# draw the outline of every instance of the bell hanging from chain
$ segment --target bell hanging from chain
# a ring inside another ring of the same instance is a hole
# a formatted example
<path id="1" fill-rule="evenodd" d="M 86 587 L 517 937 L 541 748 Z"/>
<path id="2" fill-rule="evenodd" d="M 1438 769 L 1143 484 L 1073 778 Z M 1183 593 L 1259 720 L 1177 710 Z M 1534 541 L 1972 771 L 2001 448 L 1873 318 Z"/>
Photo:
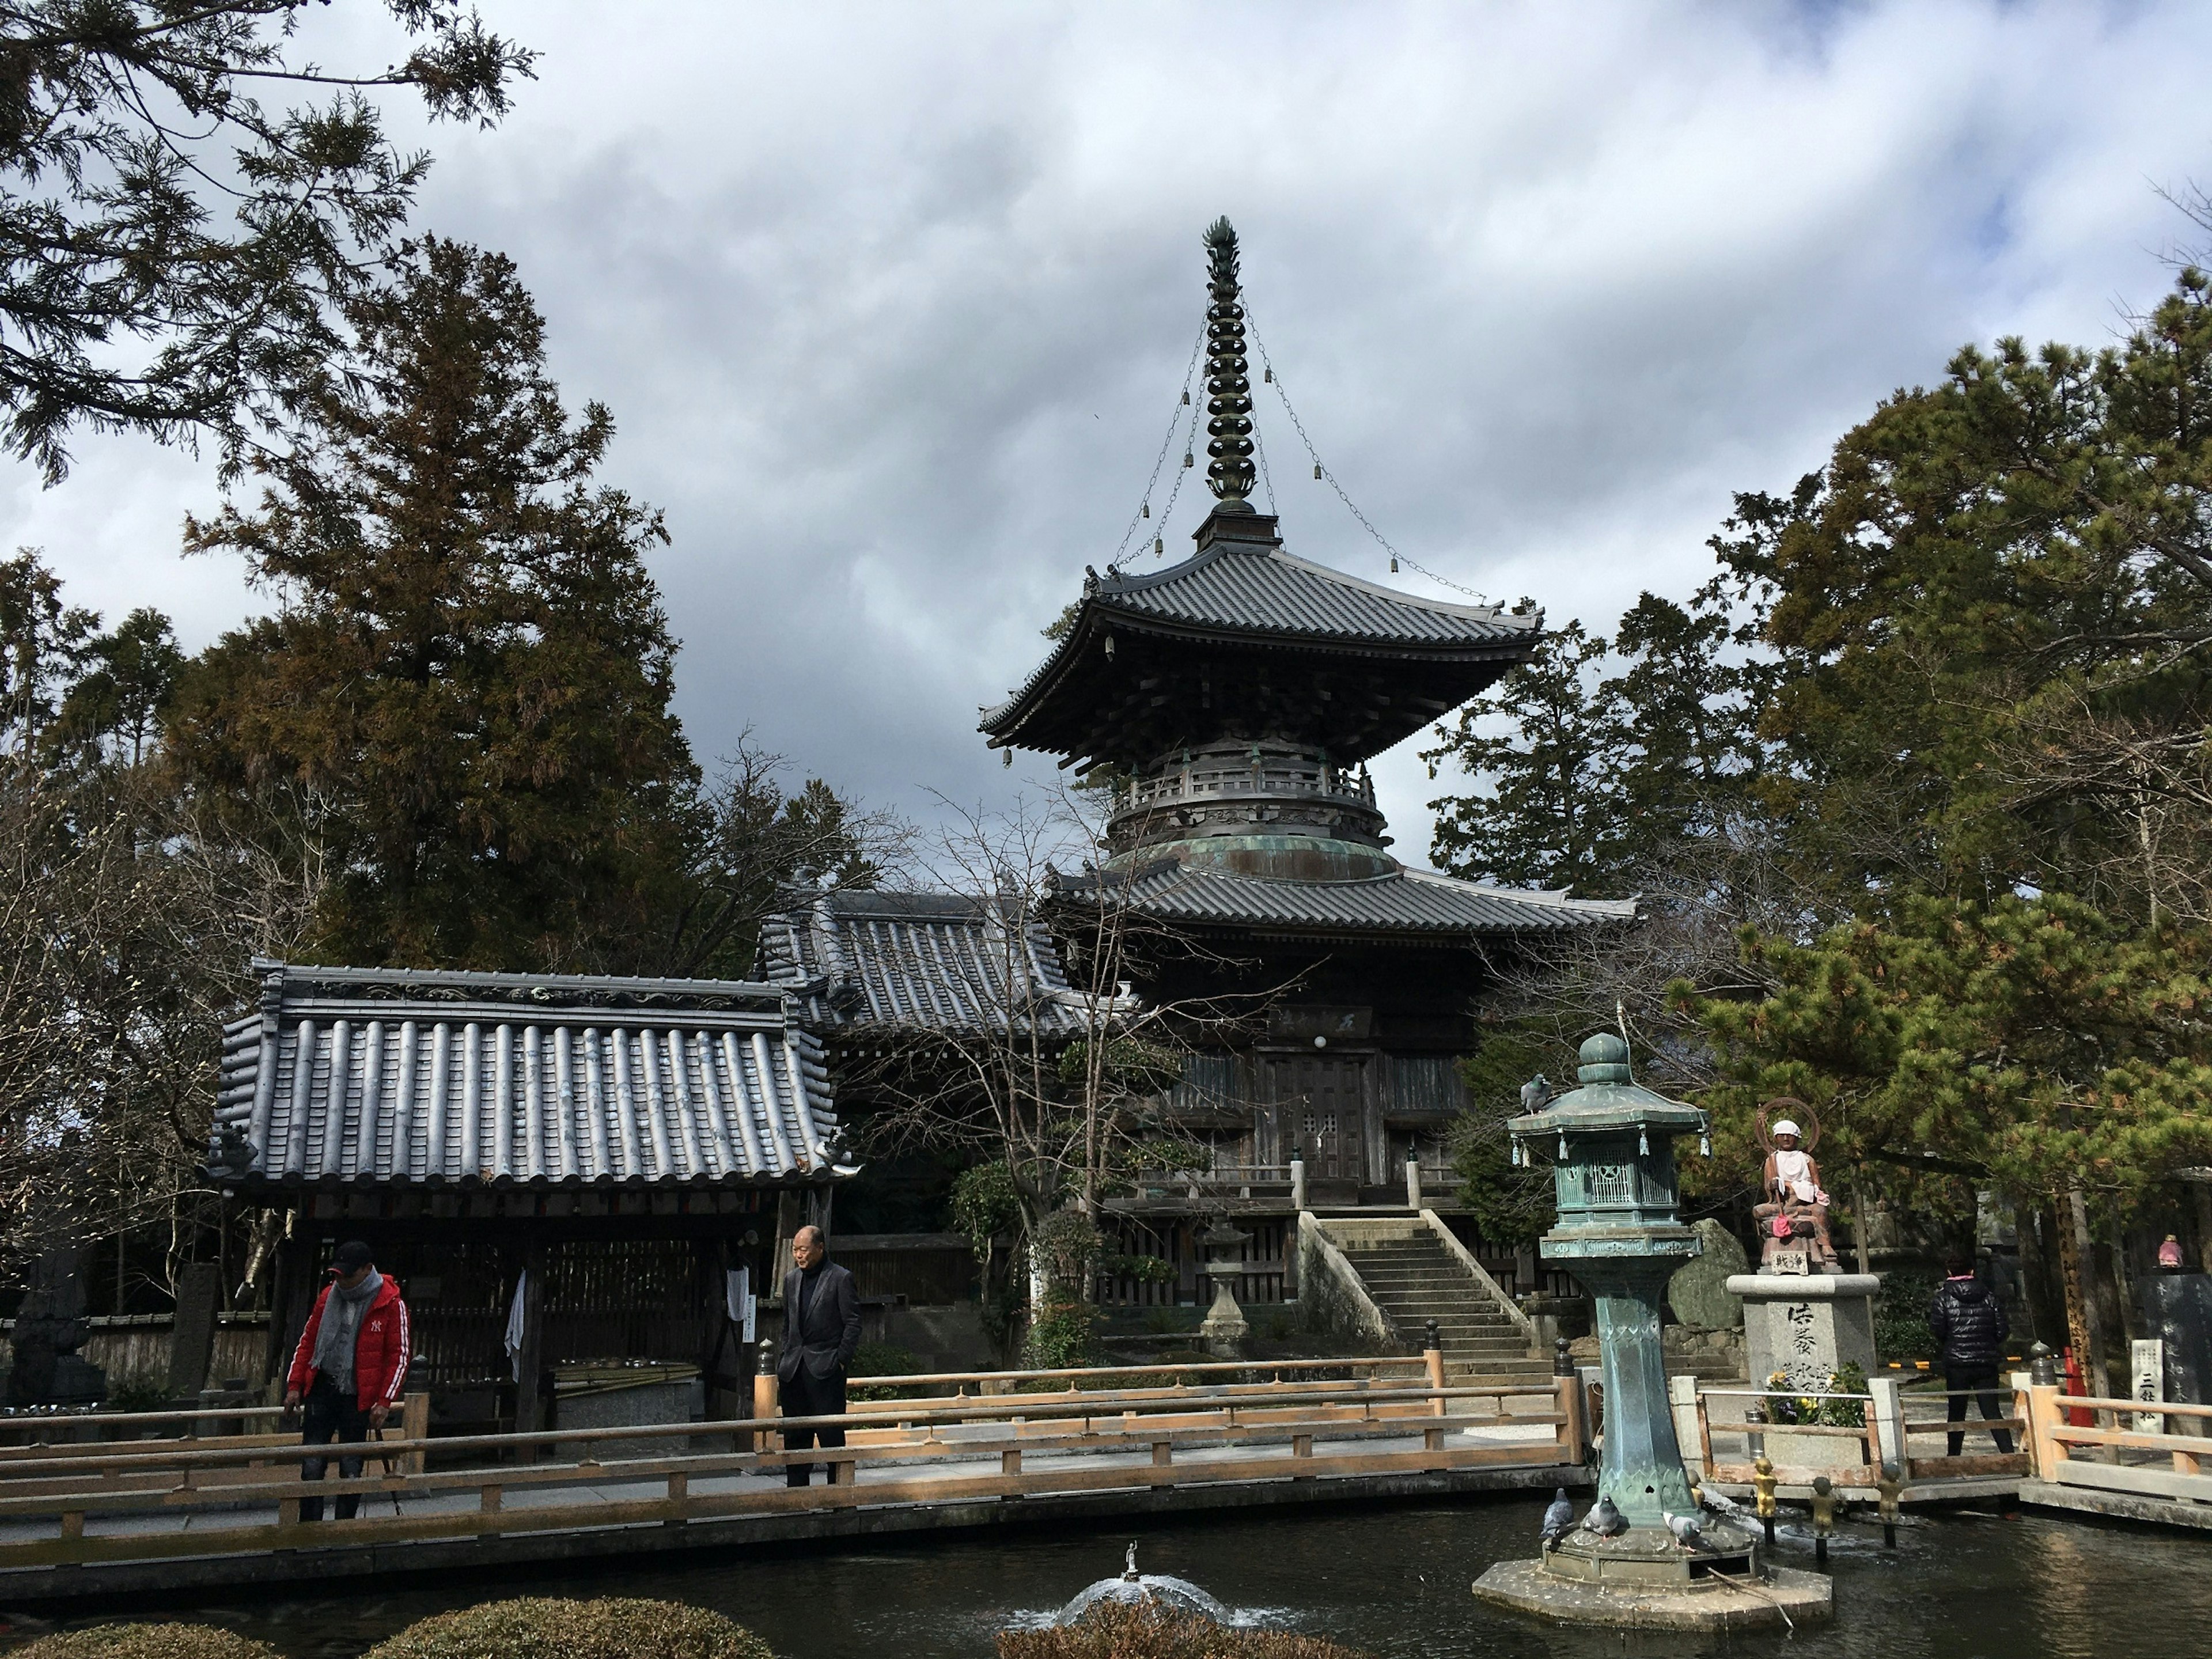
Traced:
<path id="1" fill-rule="evenodd" d="M 1389 559 L 1389 569 L 1392 574 L 1397 574 L 1400 568 L 1398 557 L 1394 553 Z"/>
<path id="2" fill-rule="evenodd" d="M 1140 517 L 1144 519 L 1149 519 L 1150 514 L 1148 500 L 1140 505 Z"/>
<path id="3" fill-rule="evenodd" d="M 1322 465 L 1317 460 L 1314 465 L 1313 471 L 1313 477 L 1317 481 L 1322 479 L 1323 476 Z"/>
<path id="4" fill-rule="evenodd" d="M 1274 380 L 1272 366 L 1265 368 L 1263 379 L 1266 383 L 1273 383 Z"/>
<path id="5" fill-rule="evenodd" d="M 1510 1141 L 1510 1165 L 1515 1169 L 1522 1166 L 1522 1145 L 1516 1138 Z"/>
<path id="6" fill-rule="evenodd" d="M 1191 400 L 1188 387 L 1182 392 L 1181 402 L 1182 405 L 1186 406 L 1190 405 Z"/>
<path id="7" fill-rule="evenodd" d="M 1649 1158 L 1650 1152 L 1647 1132 L 1640 1128 L 1639 1133 L 1638 1152 L 1639 1157 Z"/>
<path id="8" fill-rule="evenodd" d="M 1011 749 L 1002 750 L 1002 765 L 1009 769 L 1013 763 L 1013 757 Z"/>
<path id="9" fill-rule="evenodd" d="M 1182 459 L 1182 465 L 1185 469 L 1192 468 L 1194 465 L 1194 454 L 1187 449 Z"/>
<path id="10" fill-rule="evenodd" d="M 1156 556 L 1164 555 L 1164 538 L 1156 536 L 1155 540 L 1154 552 Z"/>
<path id="11" fill-rule="evenodd" d="M 1568 1146 L 1563 1130 L 1559 1136 L 1558 1152 L 1557 1156 L 1563 1163 L 1568 1157 Z"/>
<path id="12" fill-rule="evenodd" d="M 1705 1157 L 1711 1157 L 1711 1142 L 1709 1132 L 1701 1132 L 1698 1143 L 1699 1155 Z"/>

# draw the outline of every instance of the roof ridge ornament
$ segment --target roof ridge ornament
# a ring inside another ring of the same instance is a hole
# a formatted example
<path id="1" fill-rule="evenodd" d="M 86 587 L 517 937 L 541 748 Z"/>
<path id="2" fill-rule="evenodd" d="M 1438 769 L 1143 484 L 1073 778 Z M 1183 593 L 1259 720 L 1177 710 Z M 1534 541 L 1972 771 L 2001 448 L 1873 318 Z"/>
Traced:
<path id="1" fill-rule="evenodd" d="M 1202 240 L 1208 254 L 1209 305 L 1206 310 L 1209 485 L 1218 500 L 1231 510 L 1249 510 L 1249 499 L 1255 486 L 1251 398 L 1246 351 L 1244 313 L 1240 299 L 1238 237 L 1225 215 L 1207 228 Z"/>

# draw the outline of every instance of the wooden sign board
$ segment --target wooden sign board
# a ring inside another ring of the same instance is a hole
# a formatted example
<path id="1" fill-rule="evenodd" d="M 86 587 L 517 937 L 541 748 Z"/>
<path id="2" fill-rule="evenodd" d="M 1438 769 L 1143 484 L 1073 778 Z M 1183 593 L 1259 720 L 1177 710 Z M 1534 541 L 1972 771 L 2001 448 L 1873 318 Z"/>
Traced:
<path id="1" fill-rule="evenodd" d="M 2130 1342 L 2131 1397 L 2144 1403 L 2164 1401 L 2163 1361 L 2163 1341 L 2157 1340 L 2137 1340 Z M 2161 1413 L 2145 1412 L 2134 1413 L 2133 1424 L 2136 1432 L 2157 1433 L 2164 1431 L 2166 1421 Z"/>

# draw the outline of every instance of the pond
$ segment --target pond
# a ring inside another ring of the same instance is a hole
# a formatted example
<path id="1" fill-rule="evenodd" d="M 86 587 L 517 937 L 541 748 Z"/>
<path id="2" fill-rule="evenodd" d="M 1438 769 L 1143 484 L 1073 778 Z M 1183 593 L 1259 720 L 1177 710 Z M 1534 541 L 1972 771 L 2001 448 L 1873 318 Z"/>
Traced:
<path id="1" fill-rule="evenodd" d="M 1878 1526 L 1846 1524 L 1832 1549 L 1838 1619 L 1797 1632 L 1708 1637 L 1550 1627 L 1475 1602 L 1468 1585 L 1492 1560 L 1532 1554 L 1542 1502 L 1513 1498 L 1411 1507 L 1367 1506 L 1148 1522 L 1119 1530 L 939 1534 L 894 1545 L 633 1560 L 493 1584 L 456 1577 L 325 1595 L 278 1594 L 207 1601 L 190 1613 L 270 1643 L 293 1659 L 346 1659 L 424 1615 L 500 1594 L 653 1596 L 714 1607 L 748 1625 L 788 1659 L 988 1659 L 997 1628 L 1044 1620 L 1089 1583 L 1120 1571 L 1126 1542 L 1136 1540 L 1143 1570 L 1190 1578 L 1249 1620 L 1322 1635 L 1389 1659 L 1477 1654 L 1493 1659 L 1580 1659 L 1779 1650 L 1796 1659 L 2171 1659 L 2212 1652 L 2212 1540 L 2021 1514 L 1908 1516 L 1894 1554 L 1881 1549 Z M 1801 1518 L 1782 1528 L 1784 1564 L 1811 1566 L 1812 1542 Z M 12 1634 L 27 1635 L 48 1626 L 11 1620 Z"/>

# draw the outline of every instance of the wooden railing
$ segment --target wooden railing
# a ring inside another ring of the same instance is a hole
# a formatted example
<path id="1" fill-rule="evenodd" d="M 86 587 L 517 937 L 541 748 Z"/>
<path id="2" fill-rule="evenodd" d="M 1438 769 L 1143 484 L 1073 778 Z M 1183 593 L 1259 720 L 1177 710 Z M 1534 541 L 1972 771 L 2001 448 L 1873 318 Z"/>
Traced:
<path id="1" fill-rule="evenodd" d="M 962 1388 L 994 1382 L 1016 1390 L 869 1402 L 847 1414 L 427 1438 L 414 1399 L 399 1437 L 356 1447 L 306 1447 L 275 1432 L 15 1448 L 0 1455 L 0 1583 L 12 1569 L 563 1532 L 878 1505 L 1474 1469 L 1580 1465 L 1584 1444 L 1577 1379 L 1536 1389 L 1440 1387 L 1441 1356 L 1413 1358 L 1421 1376 L 1399 1380 L 1405 1359 L 1019 1373 L 939 1373 L 866 1380 L 873 1386 Z M 301 1460 L 359 1450 L 372 1472 L 306 1485 L 294 1473 Z M 842 1428 L 845 1446 L 787 1453 L 774 1444 L 781 1429 Z M 830 1465 L 830 1486 L 737 1485 L 732 1477 L 778 1476 L 792 1463 Z M 301 1499 L 357 1497 L 364 1512 L 351 1519 L 301 1523 Z M 195 1413 L 138 1413 L 143 1429 L 173 1431 Z M 1085 1388 L 1085 1380 L 1148 1378 L 1170 1372 L 1157 1386 Z M 1208 1373 L 1288 1372 L 1255 1382 L 1206 1382 Z M 1365 1371 L 1353 1378 L 1297 1375 L 1328 1364 Z M 1461 1431 L 1522 1431 L 1513 1441 L 1468 1439 Z"/>
<path id="2" fill-rule="evenodd" d="M 2212 1502 L 2212 1475 L 2203 1466 L 2212 1459 L 2212 1437 L 2171 1431 L 2177 1419 L 2212 1425 L 2212 1406 L 2062 1395 L 2055 1385 L 2033 1385 L 2025 1391 L 2024 1404 L 2035 1472 L 2045 1481 L 2163 1499 Z M 2131 1425 L 2141 1416 L 2157 1416 L 2166 1426 L 2154 1431 Z M 2092 1425 L 2076 1425 L 2067 1419 L 2077 1409 L 2093 1413 Z M 2130 1452 L 2150 1455 L 2148 1459 L 2128 1460 Z"/>
<path id="3" fill-rule="evenodd" d="M 1850 1424 L 1799 1424 L 1714 1419 L 1708 1401 L 1737 1397 L 1756 1402 L 1773 1397 L 1770 1390 L 1750 1389 L 1697 1389 L 1694 1378 L 1673 1378 L 1678 1413 L 1694 1389 L 1694 1440 L 1677 1422 L 1686 1455 L 1694 1456 L 1707 1480 L 1744 1486 L 1753 1482 L 1760 1452 L 1767 1454 L 1778 1485 L 1805 1487 L 1820 1474 L 1839 1487 L 1877 1486 L 1884 1462 L 1895 1461 L 1906 1483 L 2027 1474 L 2032 1468 L 2025 1446 L 2010 1453 L 1917 1455 L 1913 1444 L 1958 1433 L 1981 1439 L 1997 1430 L 2021 1435 L 2027 1428 L 2024 1406 L 2010 1417 L 1954 1422 L 1927 1413 L 1925 1407 L 1951 1397 L 1942 1393 L 1903 1392 L 1892 1385 L 1870 1393 L 1792 1395 L 1790 1398 L 1838 1402 L 1861 1419 Z"/>

